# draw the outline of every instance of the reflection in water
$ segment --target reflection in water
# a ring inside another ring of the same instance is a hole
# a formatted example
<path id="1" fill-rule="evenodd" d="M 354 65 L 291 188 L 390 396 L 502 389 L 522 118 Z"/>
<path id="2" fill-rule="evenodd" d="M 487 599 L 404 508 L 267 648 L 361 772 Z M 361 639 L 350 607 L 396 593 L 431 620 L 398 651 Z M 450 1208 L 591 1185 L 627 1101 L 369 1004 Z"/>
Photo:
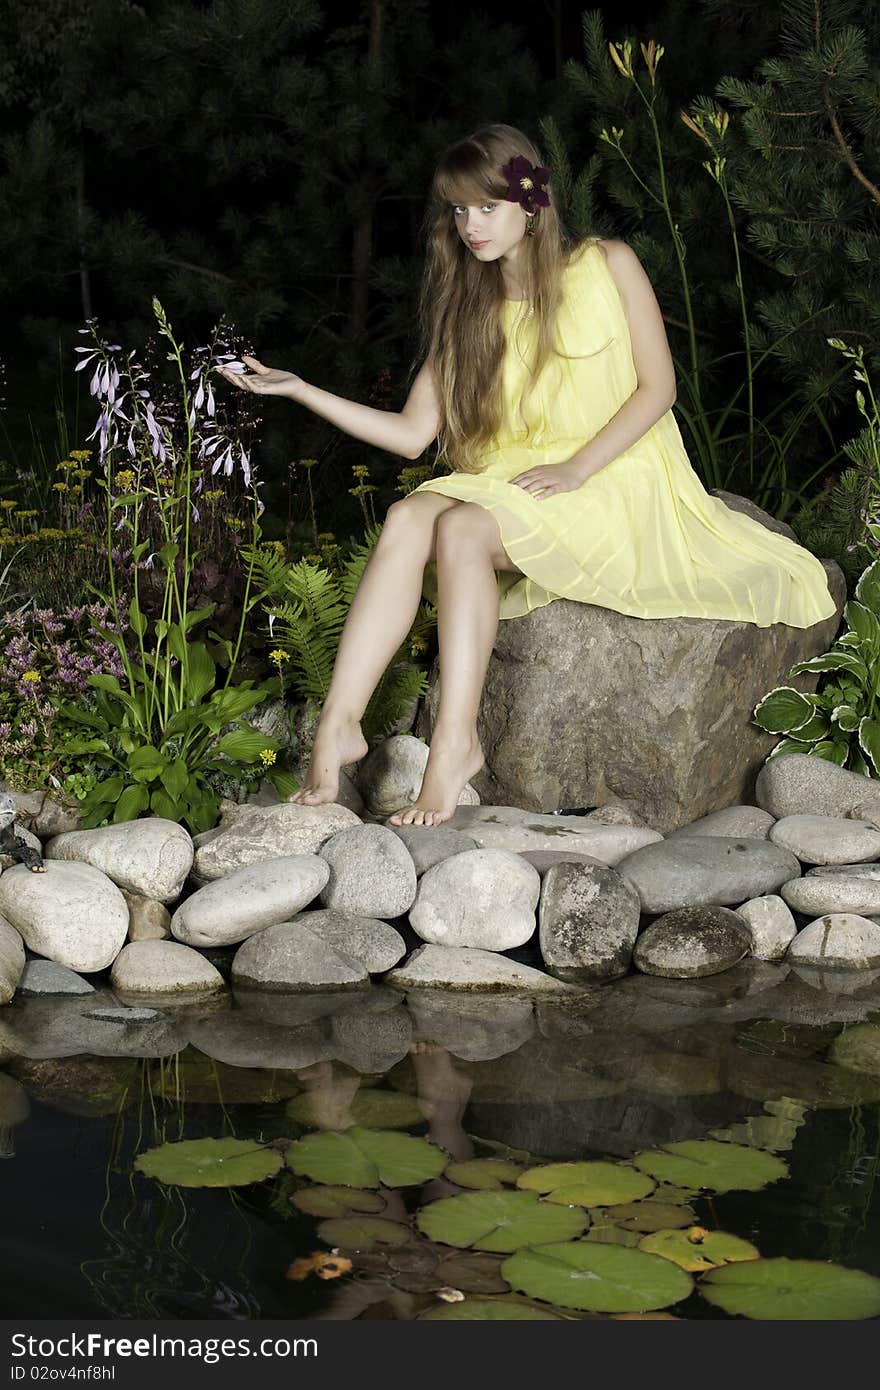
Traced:
<path id="1" fill-rule="evenodd" d="M 600 1158 L 626 1163 L 641 1151 L 682 1141 L 710 1139 L 782 1156 L 791 1176 L 759 1192 L 687 1193 L 666 1182 L 650 1198 L 669 1207 L 691 1202 L 700 1228 L 726 1230 L 756 1244 L 762 1256 L 828 1260 L 880 1274 L 876 1229 L 880 1079 L 880 987 L 876 981 L 830 994 L 824 981 L 756 963 L 713 978 L 684 982 L 633 976 L 570 1002 L 424 991 L 403 996 L 380 986 L 363 995 L 291 996 L 235 992 L 207 1007 L 165 1005 L 155 1019 L 109 1024 L 88 1014 L 114 996 L 14 1000 L 0 1015 L 0 1128 L 10 1251 L 17 1250 L 16 1214 L 37 1211 L 37 1181 L 66 1134 L 72 1146 L 49 1201 L 57 1202 L 78 1272 L 80 1308 L 114 1317 L 251 1319 L 273 1317 L 408 1319 L 461 1297 L 505 1300 L 500 1255 L 465 1253 L 427 1238 L 416 1224 L 419 1210 L 468 1189 L 444 1174 L 416 1184 L 376 1183 L 383 1231 L 399 1245 L 361 1238 L 349 1270 L 284 1279 L 293 1262 L 323 1249 L 320 1222 L 290 1201 L 312 1183 L 284 1167 L 276 1178 L 244 1186 L 201 1188 L 161 1183 L 133 1170 L 137 1154 L 185 1139 L 228 1137 L 280 1148 L 306 1134 L 370 1130 L 423 1136 L 458 1162 L 495 1155 L 520 1166 Z M 644 1237 L 650 1212 L 609 1220 L 610 1206 L 593 1208 L 583 1239 L 635 1248 Z M 25 1270 L 20 1294 L 47 1316 L 67 1314 L 71 1291 L 50 1292 Z M 676 1316 L 725 1317 L 694 1295 L 674 1309 Z M 37 1249 L 54 1223 L 27 1237 Z M 92 1190 L 99 1165 L 103 1174 L 99 1201 Z M 557 1316 L 593 1316 L 556 1308 Z M 59 1254 L 46 1246 L 47 1265 Z"/>

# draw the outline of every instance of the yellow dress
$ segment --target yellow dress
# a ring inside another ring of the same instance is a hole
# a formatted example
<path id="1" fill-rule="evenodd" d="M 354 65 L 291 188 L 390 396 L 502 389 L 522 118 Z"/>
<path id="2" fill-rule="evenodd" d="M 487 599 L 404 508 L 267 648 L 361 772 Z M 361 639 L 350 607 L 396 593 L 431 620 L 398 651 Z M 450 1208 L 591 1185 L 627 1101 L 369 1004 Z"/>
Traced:
<path id="1" fill-rule="evenodd" d="M 524 301 L 507 300 L 503 307 L 506 344 L 502 379 L 503 423 L 483 455 L 486 470 L 479 474 L 447 473 L 422 482 L 414 491 L 432 491 L 485 507 L 496 516 L 505 552 L 523 573 L 497 571 L 500 619 L 517 618 L 560 597 L 606 607 L 640 618 L 693 617 L 747 621 L 763 627 L 779 622 L 805 629 L 836 612 L 822 564 L 810 551 L 708 494 L 691 466 L 671 408 L 640 439 L 574 490 L 540 499 L 509 480 L 533 466 L 567 461 L 613 417 L 637 386 L 627 319 L 602 249 L 594 239 L 576 250 L 565 272 L 565 290 L 558 317 L 559 343 L 578 360 L 551 357 L 526 408 L 532 431 L 530 440 L 516 410 L 527 379 L 532 324 Z M 425 568 L 423 596 L 437 603 L 436 565 Z"/>

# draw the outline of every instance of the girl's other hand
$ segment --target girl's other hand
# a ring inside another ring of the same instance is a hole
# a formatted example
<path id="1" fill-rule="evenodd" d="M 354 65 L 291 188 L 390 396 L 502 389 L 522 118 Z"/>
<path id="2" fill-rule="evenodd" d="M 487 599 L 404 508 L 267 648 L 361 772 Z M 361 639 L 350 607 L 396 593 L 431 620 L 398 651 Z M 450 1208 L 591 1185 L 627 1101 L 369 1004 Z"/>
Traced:
<path id="1" fill-rule="evenodd" d="M 240 389 L 259 394 L 294 397 L 298 389 L 304 385 L 303 379 L 295 374 L 278 369 L 269 368 L 252 356 L 242 355 L 242 361 L 251 370 L 245 373 L 225 367 L 216 367 L 217 372 L 225 379 L 233 383 Z"/>
<path id="2" fill-rule="evenodd" d="M 530 493 L 540 501 L 557 494 L 575 490 L 582 486 L 589 476 L 585 466 L 572 459 L 560 464 L 551 465 L 547 464 L 536 466 L 511 479 L 511 483 Z"/>

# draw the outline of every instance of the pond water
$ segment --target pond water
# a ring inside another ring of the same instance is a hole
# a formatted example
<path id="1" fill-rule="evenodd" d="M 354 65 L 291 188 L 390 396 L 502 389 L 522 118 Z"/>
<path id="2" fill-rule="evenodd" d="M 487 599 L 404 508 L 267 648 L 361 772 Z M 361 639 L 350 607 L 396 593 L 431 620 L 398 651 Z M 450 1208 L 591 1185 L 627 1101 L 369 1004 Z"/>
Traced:
<path id="1" fill-rule="evenodd" d="M 744 1270 L 747 1246 L 719 1255 L 708 1237 L 719 1230 L 755 1247 L 750 1258 L 818 1261 L 880 1277 L 880 982 L 750 962 L 718 976 L 687 982 L 632 976 L 568 1002 L 430 991 L 404 996 L 377 985 L 367 995 L 302 996 L 229 994 L 209 1004 L 169 1008 L 154 1022 L 92 1021 L 96 1056 L 77 1048 L 84 1012 L 97 998 L 17 998 L 0 1013 L 0 1140 L 5 1318 L 406 1319 L 442 1316 L 569 1318 L 611 1316 L 607 1296 L 573 1307 L 573 1276 L 546 1286 L 526 1257 L 530 1248 L 558 1241 L 587 1263 L 596 1249 L 651 1252 L 657 1229 L 669 1232 L 663 1266 L 682 1282 L 640 1298 L 658 1316 L 720 1320 L 737 1315 L 707 1296 L 715 1261 L 732 1258 Z M 864 1288 L 844 1284 L 822 1304 L 774 1316 L 877 1316 L 870 1279 Z M 203 1143 L 190 1152 L 161 1146 L 220 1139 L 241 1140 L 223 1155 Z M 597 1282 L 632 1284 L 628 1265 L 623 1275 L 600 1268 Z M 682 1244 L 706 1271 L 667 1258 Z M 184 1153 L 184 1167 L 163 1169 L 163 1160 Z M 540 1171 L 556 1162 L 589 1165 L 578 1169 Z M 207 1175 L 231 1186 L 192 1186 Z M 661 1148 L 701 1140 L 685 1153 Z M 492 1163 L 443 1170 L 478 1158 Z"/>

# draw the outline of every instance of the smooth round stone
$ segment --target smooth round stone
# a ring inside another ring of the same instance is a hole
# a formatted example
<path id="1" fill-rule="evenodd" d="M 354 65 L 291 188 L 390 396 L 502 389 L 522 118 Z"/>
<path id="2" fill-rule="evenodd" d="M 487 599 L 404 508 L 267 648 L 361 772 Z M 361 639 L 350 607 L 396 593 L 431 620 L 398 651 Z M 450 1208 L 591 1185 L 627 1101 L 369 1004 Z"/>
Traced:
<path id="1" fill-rule="evenodd" d="M 175 821 L 153 816 L 106 827 L 65 832 L 50 840 L 45 849 L 45 858 L 83 862 L 101 870 L 120 888 L 165 902 L 172 902 L 179 896 L 193 863 L 193 842 L 185 829 Z"/>
<path id="2" fill-rule="evenodd" d="M 324 940 L 335 949 L 361 963 L 370 974 L 384 973 L 398 963 L 406 955 L 406 945 L 403 937 L 393 926 L 379 919 L 331 909 L 319 909 L 299 913 L 293 920 L 295 924 L 306 927 L 316 936 Z"/>
<path id="3" fill-rule="evenodd" d="M 688 979 L 717 974 L 731 968 L 748 953 L 751 938 L 747 925 L 737 913 L 721 906 L 701 905 L 670 911 L 644 929 L 637 939 L 633 956 L 634 963 L 642 973 L 670 978 Z"/>
<path id="4" fill-rule="evenodd" d="M 395 918 L 406 913 L 416 897 L 417 881 L 415 865 L 404 841 L 388 827 L 377 824 L 361 824 L 337 832 L 321 845 L 318 854 L 329 866 L 329 877 L 320 894 L 322 907 L 378 918 Z"/>
<path id="5" fill-rule="evenodd" d="M 541 890 L 540 876 L 534 868 L 510 851 L 495 849 L 475 849 L 457 854 L 426 871 L 419 881 L 416 899 L 408 914 L 412 929 L 425 941 L 446 947 L 470 947 L 492 952 L 512 949 L 528 941 L 536 929 L 535 911 Z"/>
<path id="6" fill-rule="evenodd" d="M 476 842 L 472 837 L 460 831 L 447 829 L 444 825 L 436 826 L 425 826 L 405 824 L 386 826 L 401 839 L 412 857 L 418 876 L 436 864 L 453 855 L 477 847 Z"/>
<path id="7" fill-rule="evenodd" d="M 86 863 L 53 861 L 46 863 L 46 873 L 34 874 L 20 864 L 0 875 L 0 911 L 20 934 L 27 946 L 38 955 L 54 960 L 78 973 L 91 973 L 104 969 L 112 963 L 125 941 L 128 927 L 128 910 L 120 889 L 100 870 Z"/>
<path id="8" fill-rule="evenodd" d="M 769 757 L 758 772 L 754 797 L 756 804 L 777 818 L 806 814 L 848 816 L 855 807 L 877 797 L 877 781 L 818 757 L 797 753 L 786 753 Z"/>
<path id="9" fill-rule="evenodd" d="M 751 954 L 761 960 L 772 961 L 783 959 L 797 929 L 791 910 L 782 896 L 771 894 L 751 899 L 737 908 L 736 912 L 747 924 L 751 937 Z M 795 885 L 804 880 L 794 880 Z"/>
<path id="10" fill-rule="evenodd" d="M 276 923 L 290 920 L 303 908 L 313 901 L 329 878 L 330 868 L 325 859 L 315 854 L 300 854 L 253 863 L 230 874 L 223 879 L 209 882 L 181 904 L 172 917 L 171 930 L 174 938 L 194 946 L 213 946 L 239 943 L 252 934 Z"/>
<path id="11" fill-rule="evenodd" d="M 790 850 L 803 862 L 821 865 L 830 865 L 875 859 L 880 853 L 880 831 L 868 823 L 844 817 L 804 814 L 798 814 L 778 819 L 770 831 L 769 837 L 772 842 Z"/>
<path id="12" fill-rule="evenodd" d="M 684 836 L 705 835 L 718 837 L 767 839 L 769 831 L 774 823 L 774 817 L 761 808 L 749 805 L 734 805 L 719 810 L 681 827 L 667 835 L 666 841 Z"/>
<path id="13" fill-rule="evenodd" d="M 804 927 L 790 945 L 786 959 L 793 964 L 848 969 L 870 969 L 880 966 L 880 926 L 861 915 L 852 913 L 835 913 L 825 915 Z"/>
<path id="14" fill-rule="evenodd" d="M 638 893 L 615 869 L 604 865 L 597 866 L 562 863 L 550 869 L 543 880 L 539 910 L 539 944 L 544 963 L 559 978 L 567 980 L 613 979 L 627 973 L 640 923 L 640 902 Z"/>
<path id="15" fill-rule="evenodd" d="M 839 873 L 815 875 L 808 874 L 782 885 L 780 892 L 786 903 L 794 910 L 803 914 L 817 916 L 829 913 L 853 913 L 864 916 L 880 912 L 880 880 L 872 877 Z"/>
<path id="16" fill-rule="evenodd" d="M 197 951 L 177 941 L 146 940 L 130 943 L 122 949 L 112 966 L 110 979 L 112 988 L 131 994 L 142 991 L 152 995 L 224 988 L 223 977 L 209 961 Z"/>
<path id="17" fill-rule="evenodd" d="M 326 990 L 331 991 L 368 988 L 369 974 L 360 962 L 336 948 L 320 935 L 313 933 L 301 920 L 277 924 L 251 936 L 240 946 L 233 960 L 231 973 L 233 982 L 248 987 L 283 990 L 288 989 Z"/>
<path id="18" fill-rule="evenodd" d="M 767 840 L 703 836 L 673 837 L 638 849 L 618 864 L 618 870 L 638 891 L 643 911 L 653 913 L 706 904 L 739 904 L 747 899 L 775 891 L 783 883 L 800 873 L 800 863 L 792 852 Z"/>

